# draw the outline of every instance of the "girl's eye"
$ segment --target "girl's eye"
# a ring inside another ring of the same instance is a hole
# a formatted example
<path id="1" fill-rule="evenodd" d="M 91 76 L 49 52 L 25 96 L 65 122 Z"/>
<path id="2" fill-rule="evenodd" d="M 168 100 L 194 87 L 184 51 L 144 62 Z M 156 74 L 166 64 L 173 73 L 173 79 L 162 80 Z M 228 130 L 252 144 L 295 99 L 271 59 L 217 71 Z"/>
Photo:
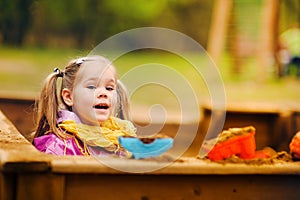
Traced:
<path id="1" fill-rule="evenodd" d="M 87 86 L 88 89 L 96 89 L 96 86 L 92 85 Z"/>
<path id="2" fill-rule="evenodd" d="M 106 87 L 106 90 L 111 91 L 115 90 L 114 89 L 114 87 L 110 86 Z"/>

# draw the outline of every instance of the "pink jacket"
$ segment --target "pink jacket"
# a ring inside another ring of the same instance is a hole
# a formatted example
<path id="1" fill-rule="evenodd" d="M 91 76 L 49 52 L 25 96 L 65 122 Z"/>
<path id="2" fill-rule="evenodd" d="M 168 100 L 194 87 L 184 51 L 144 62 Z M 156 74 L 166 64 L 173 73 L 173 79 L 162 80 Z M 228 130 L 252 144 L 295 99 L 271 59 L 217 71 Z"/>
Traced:
<path id="1" fill-rule="evenodd" d="M 57 155 L 83 155 L 79 149 L 73 137 L 66 139 L 62 140 L 64 139 L 59 138 L 56 134 L 52 133 L 48 133 L 48 134 L 35 138 L 34 139 L 34 144 L 36 148 L 40 151 L 48 154 Z"/>
<path id="2" fill-rule="evenodd" d="M 60 138 L 55 134 L 50 132 L 50 133 L 44 135 L 39 137 L 35 138 L 33 143 L 36 148 L 40 151 L 48 154 L 57 155 L 82 155 L 84 154 L 80 151 L 79 146 L 83 149 L 83 146 L 80 141 L 77 144 L 75 137 L 71 137 L 66 139 L 62 139 Z M 59 114 L 60 115 L 57 121 L 59 123 L 65 120 L 73 120 L 77 123 L 81 123 L 79 119 L 75 113 L 66 110 L 62 110 Z M 93 155 L 102 156 L 108 156 L 113 154 L 99 147 L 88 147 L 89 152 Z M 121 154 L 118 156 L 122 156 Z"/>

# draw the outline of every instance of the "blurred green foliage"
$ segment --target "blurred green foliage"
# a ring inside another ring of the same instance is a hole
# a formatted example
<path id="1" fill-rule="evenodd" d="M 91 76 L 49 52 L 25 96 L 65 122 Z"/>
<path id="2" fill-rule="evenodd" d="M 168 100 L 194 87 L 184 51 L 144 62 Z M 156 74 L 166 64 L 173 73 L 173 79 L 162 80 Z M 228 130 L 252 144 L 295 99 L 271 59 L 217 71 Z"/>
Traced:
<path id="1" fill-rule="evenodd" d="M 174 29 L 186 34 L 194 39 L 204 46 L 206 46 L 212 10 L 214 4 L 214 0 L 132 0 L 125 1 L 119 0 L 32 0 L 0 0 L 0 43 L 8 45 L 23 45 L 57 47 L 78 47 L 91 48 L 107 38 L 122 31 L 137 27 L 148 26 L 157 26 Z M 299 23 L 300 16 L 299 7 L 299 0 L 280 0 L 281 6 L 281 26 L 283 29 L 294 24 Z M 250 6 L 250 4 L 262 4 L 263 0 L 232 0 L 238 5 Z M 253 13 L 247 12 L 250 20 Z"/>
<path id="2" fill-rule="evenodd" d="M 32 0 L 0 0 L 0 39 L 2 38 L 3 42 L 8 44 L 21 45 L 22 43 L 26 33 L 29 28 L 30 23 L 31 19 L 31 15 L 29 9 L 32 3 Z"/>
<path id="3" fill-rule="evenodd" d="M 205 46 L 206 42 L 213 1 L 209 0 L 131 0 L 127 1 L 115 0 L 63 0 L 0 0 L 0 42 L 7 45 L 23 45 L 57 47 L 68 47 L 91 48 L 107 38 L 122 31 L 143 26 L 159 26 L 180 31 L 192 37 Z"/>
<path id="4" fill-rule="evenodd" d="M 0 43 L 8 45 L 22 45 L 54 47 L 68 47 L 91 48 L 109 37 L 120 32 L 133 28 L 145 26 L 156 26 L 174 29 L 186 34 L 196 40 L 205 47 L 207 42 L 208 32 L 211 20 L 211 15 L 214 3 L 214 0 L 132 0 L 125 1 L 119 0 L 32 0 L 0 0 Z M 299 22 L 300 17 L 299 6 L 299 0 L 281 0 L 281 29 L 285 28 Z M 257 4 L 261 5 L 264 0 L 233 0 L 235 5 L 246 6 Z M 251 19 L 251 12 L 248 12 L 248 18 Z"/>

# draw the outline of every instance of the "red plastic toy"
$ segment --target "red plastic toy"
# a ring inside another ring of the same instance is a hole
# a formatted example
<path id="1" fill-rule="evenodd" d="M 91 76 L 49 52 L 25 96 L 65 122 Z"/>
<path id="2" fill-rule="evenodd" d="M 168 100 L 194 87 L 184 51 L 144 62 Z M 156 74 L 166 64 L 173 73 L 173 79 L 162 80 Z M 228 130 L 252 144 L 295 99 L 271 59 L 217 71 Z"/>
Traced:
<path id="1" fill-rule="evenodd" d="M 255 137 L 254 138 L 255 132 L 250 132 L 239 136 L 235 136 L 225 141 L 217 143 L 213 148 L 208 154 L 209 159 L 214 160 L 222 160 L 230 157 L 234 155 L 236 155 L 241 158 L 244 159 L 251 159 L 256 157 L 256 146 Z M 263 156 L 261 155 L 257 155 L 259 157 Z"/>

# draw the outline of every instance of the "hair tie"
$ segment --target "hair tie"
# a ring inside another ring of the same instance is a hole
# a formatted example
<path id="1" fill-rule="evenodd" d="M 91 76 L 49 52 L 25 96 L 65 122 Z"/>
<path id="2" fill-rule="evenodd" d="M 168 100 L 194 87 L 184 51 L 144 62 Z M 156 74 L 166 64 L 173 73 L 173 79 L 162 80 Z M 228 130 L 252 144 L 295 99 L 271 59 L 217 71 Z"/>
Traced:
<path id="1" fill-rule="evenodd" d="M 84 58 L 80 58 L 76 60 L 75 64 L 79 66 L 86 60 Z"/>
<path id="2" fill-rule="evenodd" d="M 59 77 L 63 77 L 64 76 L 64 72 L 57 68 L 55 68 L 54 71 L 57 75 Z"/>

